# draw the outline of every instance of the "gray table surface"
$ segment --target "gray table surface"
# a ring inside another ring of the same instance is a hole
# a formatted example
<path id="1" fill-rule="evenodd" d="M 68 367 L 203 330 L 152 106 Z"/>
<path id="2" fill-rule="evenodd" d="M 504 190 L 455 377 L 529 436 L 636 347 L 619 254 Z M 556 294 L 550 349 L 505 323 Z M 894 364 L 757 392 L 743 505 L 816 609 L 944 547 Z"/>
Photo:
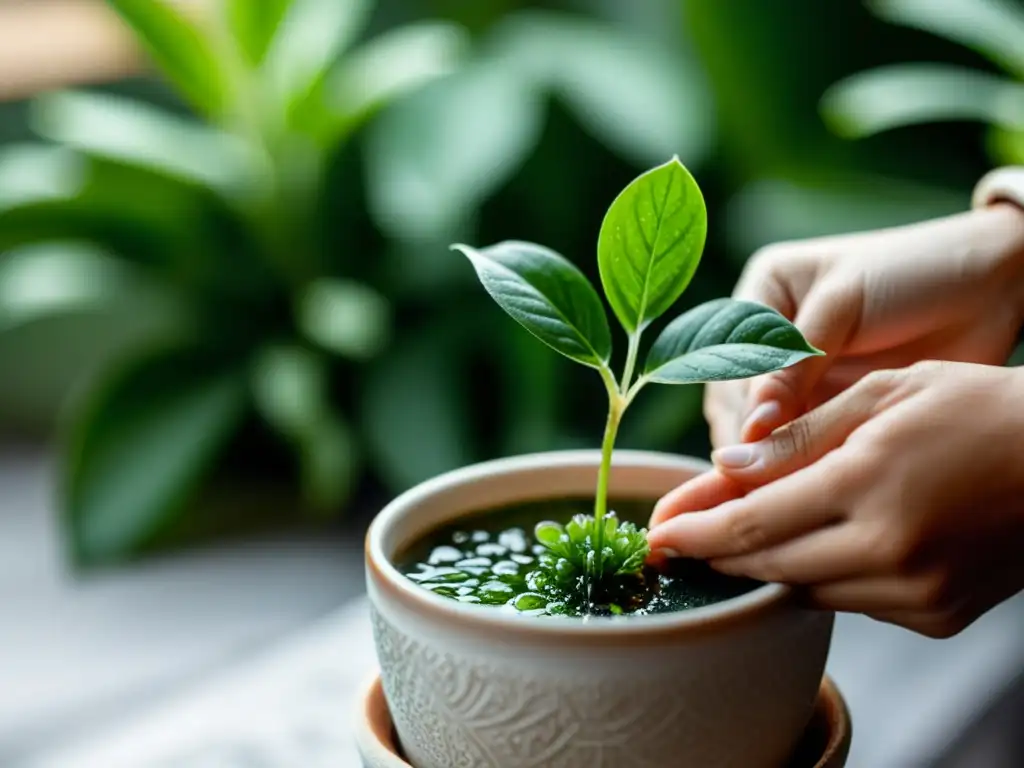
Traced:
<path id="1" fill-rule="evenodd" d="M 352 592 L 361 588 L 361 556 L 357 541 L 299 539 L 263 541 L 175 557 L 82 583 L 69 577 L 60 566 L 47 489 L 47 463 L 41 455 L 0 454 L 0 766 L 16 768 L 278 768 L 356 765 L 349 733 L 353 697 L 374 665 L 365 605 Z M 908 768 L 931 766 L 1024 667 L 1024 597 L 1006 603 L 952 641 L 933 641 L 855 616 L 839 616 L 828 668 L 850 703 L 856 730 L 850 768 Z M 993 757 L 984 768 L 1012 768 Z"/>

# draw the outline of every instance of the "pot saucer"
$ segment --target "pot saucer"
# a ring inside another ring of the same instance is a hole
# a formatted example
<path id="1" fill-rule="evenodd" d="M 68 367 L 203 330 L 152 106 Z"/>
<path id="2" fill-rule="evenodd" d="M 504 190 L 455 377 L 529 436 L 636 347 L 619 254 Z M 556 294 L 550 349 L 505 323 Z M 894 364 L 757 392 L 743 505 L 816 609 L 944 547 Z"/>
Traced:
<path id="1" fill-rule="evenodd" d="M 812 717 L 793 759 L 788 763 L 787 768 L 842 768 L 846 763 L 852 736 L 852 727 L 847 707 L 841 693 L 827 675 L 822 682 Z M 365 768 L 412 768 L 401 756 L 379 676 L 377 674 L 364 690 L 359 700 L 355 726 L 356 743 Z"/>

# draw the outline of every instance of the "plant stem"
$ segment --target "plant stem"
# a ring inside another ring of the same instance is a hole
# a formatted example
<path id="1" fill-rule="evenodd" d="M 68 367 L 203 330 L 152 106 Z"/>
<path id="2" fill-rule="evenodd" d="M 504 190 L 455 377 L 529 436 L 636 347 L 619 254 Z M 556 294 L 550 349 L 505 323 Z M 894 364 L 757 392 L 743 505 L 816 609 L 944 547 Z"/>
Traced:
<path id="1" fill-rule="evenodd" d="M 629 390 L 638 355 L 640 338 L 641 332 L 638 330 L 629 336 L 628 344 L 627 357 L 622 379 L 620 383 L 621 391 L 623 395 Z"/>
<path id="2" fill-rule="evenodd" d="M 599 472 L 595 502 L 595 527 L 596 531 L 595 554 L 596 575 L 600 575 L 602 571 L 603 529 L 603 521 L 607 511 L 608 491 L 614 444 L 624 408 L 624 403 L 621 397 L 616 394 L 610 398 L 609 413 L 602 444 L 602 458 Z"/>

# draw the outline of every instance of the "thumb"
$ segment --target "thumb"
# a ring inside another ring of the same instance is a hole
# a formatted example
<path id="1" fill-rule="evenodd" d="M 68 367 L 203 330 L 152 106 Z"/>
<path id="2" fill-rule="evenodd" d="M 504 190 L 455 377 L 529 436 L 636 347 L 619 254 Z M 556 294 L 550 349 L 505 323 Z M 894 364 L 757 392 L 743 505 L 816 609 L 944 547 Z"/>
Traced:
<path id="1" fill-rule="evenodd" d="M 853 291 L 819 290 L 810 293 L 794 318 L 794 323 L 811 345 L 823 351 L 825 355 L 808 359 L 792 367 L 767 375 L 751 388 L 748 417 L 741 429 L 741 441 L 754 441 L 762 439 L 778 427 L 791 421 L 803 413 L 816 386 L 834 363 L 854 332 L 860 316 L 860 301 Z"/>
<path id="2" fill-rule="evenodd" d="M 818 408 L 790 422 L 759 441 L 730 446 L 713 452 L 712 459 L 719 471 L 747 488 L 761 486 L 793 473 L 814 463 L 845 442 L 851 433 L 872 417 L 877 399 L 871 396 L 871 387 L 858 385 Z"/>

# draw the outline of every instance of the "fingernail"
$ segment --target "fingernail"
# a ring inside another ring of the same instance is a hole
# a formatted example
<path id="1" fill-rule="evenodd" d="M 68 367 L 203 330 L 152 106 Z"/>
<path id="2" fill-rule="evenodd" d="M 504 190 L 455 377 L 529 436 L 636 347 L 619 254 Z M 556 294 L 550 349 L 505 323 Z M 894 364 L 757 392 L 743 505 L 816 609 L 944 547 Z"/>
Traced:
<path id="1" fill-rule="evenodd" d="M 680 558 L 681 554 L 677 550 L 670 548 L 660 548 L 655 550 L 655 554 L 667 558 L 671 559 L 676 558 Z"/>
<path id="2" fill-rule="evenodd" d="M 781 407 L 779 403 L 775 401 L 770 401 L 761 404 L 752 412 L 745 422 L 743 426 L 744 431 L 751 429 L 754 425 L 769 422 L 778 419 L 781 413 Z"/>
<path id="3" fill-rule="evenodd" d="M 741 444 L 726 447 L 712 452 L 711 457 L 714 463 L 726 469 L 740 469 L 748 467 L 758 458 L 758 450 L 752 444 Z"/>

